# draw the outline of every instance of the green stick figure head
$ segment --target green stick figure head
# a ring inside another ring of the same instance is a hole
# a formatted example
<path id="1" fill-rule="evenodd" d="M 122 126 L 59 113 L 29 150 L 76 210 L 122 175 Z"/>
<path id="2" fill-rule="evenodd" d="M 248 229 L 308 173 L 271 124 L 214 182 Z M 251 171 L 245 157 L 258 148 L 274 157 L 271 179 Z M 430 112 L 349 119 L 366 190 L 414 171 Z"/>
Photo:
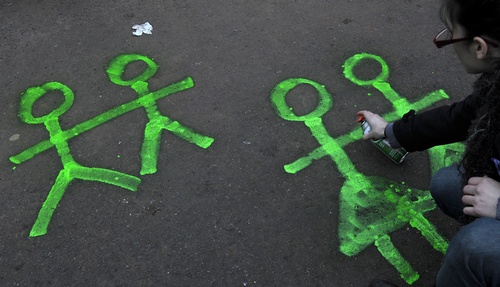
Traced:
<path id="1" fill-rule="evenodd" d="M 271 100 L 276 111 L 279 116 L 286 120 L 293 121 L 305 121 L 310 119 L 319 118 L 325 114 L 333 105 L 332 98 L 324 86 L 316 82 L 302 78 L 290 78 L 278 84 L 271 93 Z M 301 84 L 308 84 L 314 87 L 318 92 L 320 97 L 316 109 L 306 115 L 298 116 L 293 112 L 286 102 L 286 94 L 291 90 Z"/>
<path id="2" fill-rule="evenodd" d="M 57 82 L 49 82 L 39 86 L 29 88 L 22 94 L 20 106 L 20 111 L 19 115 L 22 121 L 29 124 L 37 124 L 44 123 L 52 119 L 56 119 L 67 111 L 72 106 L 74 99 L 74 95 L 71 89 L 65 85 L 61 83 Z M 64 98 L 64 102 L 57 108 L 48 114 L 43 116 L 37 117 L 33 116 L 32 109 L 35 102 L 50 91 L 62 91 Z"/>
<path id="3" fill-rule="evenodd" d="M 373 54 L 361 53 L 353 56 L 346 60 L 343 66 L 344 68 L 344 74 L 346 78 L 350 80 L 357 85 L 362 86 L 371 86 L 375 83 L 386 82 L 389 76 L 389 69 L 387 63 L 379 56 Z M 381 66 L 381 72 L 378 76 L 371 80 L 362 80 L 357 78 L 354 74 L 353 70 L 356 65 L 361 61 L 366 59 L 374 60 L 378 62 Z"/>
<path id="4" fill-rule="evenodd" d="M 125 86 L 131 86 L 137 82 L 145 82 L 155 75 L 158 69 L 158 65 L 151 59 L 146 56 L 138 54 L 123 54 L 114 58 L 110 63 L 106 71 L 109 77 L 112 82 L 118 85 Z M 136 61 L 142 61 L 146 63 L 147 67 L 142 73 L 135 77 L 129 80 L 124 80 L 122 77 L 127 65 Z"/>

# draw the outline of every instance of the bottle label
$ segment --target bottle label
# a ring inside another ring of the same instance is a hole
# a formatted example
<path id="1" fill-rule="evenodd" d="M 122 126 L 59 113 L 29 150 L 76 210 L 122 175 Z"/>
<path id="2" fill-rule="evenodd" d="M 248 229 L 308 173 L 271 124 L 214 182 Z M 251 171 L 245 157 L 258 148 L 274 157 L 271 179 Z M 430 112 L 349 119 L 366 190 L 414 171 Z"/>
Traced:
<path id="1" fill-rule="evenodd" d="M 386 140 L 382 139 L 377 139 L 375 140 L 371 140 L 369 141 L 373 144 L 381 151 L 386 155 L 394 162 L 398 164 L 400 164 L 404 159 L 407 155 L 409 153 L 403 148 L 394 149 L 390 145 Z M 363 119 L 358 119 L 358 122 L 360 122 L 364 134 L 370 133 L 371 129 L 371 128 L 367 122 Z"/>

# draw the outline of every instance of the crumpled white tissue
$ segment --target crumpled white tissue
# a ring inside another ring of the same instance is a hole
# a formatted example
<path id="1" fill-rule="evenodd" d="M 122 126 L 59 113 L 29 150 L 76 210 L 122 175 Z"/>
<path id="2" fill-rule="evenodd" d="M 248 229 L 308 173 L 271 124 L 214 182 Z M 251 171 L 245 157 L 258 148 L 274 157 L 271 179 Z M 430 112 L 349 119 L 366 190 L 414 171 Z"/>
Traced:
<path id="1" fill-rule="evenodd" d="M 137 30 L 132 33 L 137 36 L 141 36 L 143 33 L 146 34 L 152 34 L 153 26 L 148 22 L 143 23 L 145 24 L 138 24 L 133 26 L 132 29 L 136 29 Z"/>

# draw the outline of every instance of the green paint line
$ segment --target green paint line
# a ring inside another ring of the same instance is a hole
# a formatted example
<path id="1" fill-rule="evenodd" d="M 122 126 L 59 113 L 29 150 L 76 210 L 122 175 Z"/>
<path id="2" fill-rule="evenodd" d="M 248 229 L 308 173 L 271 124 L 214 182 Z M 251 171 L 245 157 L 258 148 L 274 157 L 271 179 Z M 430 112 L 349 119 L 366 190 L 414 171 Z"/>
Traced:
<path id="1" fill-rule="evenodd" d="M 344 184 L 340 192 L 340 216 L 339 229 L 340 249 L 345 255 L 352 256 L 357 254 L 373 243 L 376 238 L 399 229 L 412 220 L 413 216 L 433 210 L 435 206 L 429 193 L 426 191 L 415 189 L 409 189 L 403 184 L 399 183 L 383 178 L 375 176 L 368 176 L 362 185 L 348 179 Z M 401 216 L 401 214 L 409 214 L 409 210 L 413 211 L 412 216 Z M 411 201 L 410 197 L 416 199 Z"/>
<path id="2" fill-rule="evenodd" d="M 29 88 L 22 94 L 19 115 L 22 121 L 29 124 L 44 124 L 49 134 L 49 141 L 55 146 L 62 163 L 63 167 L 58 176 L 40 210 L 37 218 L 30 232 L 30 237 L 40 236 L 46 234 L 48 226 L 53 214 L 64 194 L 67 187 L 73 179 L 77 179 L 97 181 L 118 186 L 135 192 L 141 181 L 137 177 L 107 169 L 84 167 L 78 164 L 72 157 L 68 143 L 63 134 L 59 121 L 59 117 L 65 113 L 72 106 L 74 98 L 73 92 L 66 86 L 58 82 L 50 82 L 43 85 Z M 59 91 L 63 93 L 64 101 L 60 106 L 45 116 L 37 117 L 33 116 L 32 109 L 35 102 L 42 97 L 49 91 Z"/>
<path id="3" fill-rule="evenodd" d="M 389 77 L 389 68 L 386 62 L 379 56 L 373 54 L 363 53 L 359 53 L 347 59 L 343 65 L 344 69 L 344 74 L 346 78 L 350 80 L 355 84 L 361 86 L 373 86 L 373 84 L 387 81 Z M 371 80 L 362 80 L 357 78 L 354 74 L 354 67 L 361 62 L 366 60 L 373 60 L 377 62 L 381 65 L 381 72 L 378 76 Z"/>
<path id="4" fill-rule="evenodd" d="M 284 119 L 290 121 L 304 121 L 318 118 L 325 114 L 333 105 L 332 99 L 330 93 L 326 90 L 325 86 L 311 80 L 300 78 L 290 78 L 279 83 L 273 90 L 271 94 L 271 101 L 278 115 Z M 297 116 L 288 105 L 285 98 L 286 94 L 296 87 L 302 84 L 310 85 L 316 89 L 320 97 L 316 109 L 310 113 L 302 116 Z"/>
<path id="5" fill-rule="evenodd" d="M 440 89 L 429 93 L 423 96 L 423 98 L 409 105 L 409 109 L 414 109 L 415 111 L 419 111 L 427 108 L 431 106 L 438 101 L 441 100 L 449 99 L 450 98 L 446 93 L 445 91 Z"/>
<path id="6" fill-rule="evenodd" d="M 402 256 L 393 244 L 388 234 L 378 238 L 375 243 L 379 251 L 386 260 L 396 267 L 402 279 L 406 281 L 408 284 L 412 284 L 419 279 L 419 275 L 411 266 Z"/>
<path id="7" fill-rule="evenodd" d="M 110 80 L 114 83 L 121 86 L 132 86 L 139 82 L 146 82 L 155 75 L 158 69 L 158 66 L 153 60 L 146 56 L 138 54 L 123 54 L 117 56 L 110 62 L 106 71 L 108 75 Z M 135 77 L 129 80 L 124 80 L 123 75 L 128 64 L 136 61 L 140 61 L 145 63 L 147 67 L 142 73 Z M 143 94 L 147 94 L 145 89 Z"/>
<path id="8" fill-rule="evenodd" d="M 436 250 L 441 252 L 445 254 L 448 247 L 448 243 L 445 238 L 438 233 L 436 227 L 429 222 L 422 214 L 414 213 L 410 221 L 410 225 L 420 231 L 421 233 L 434 248 Z"/>
<path id="9" fill-rule="evenodd" d="M 310 119 L 305 121 L 305 123 L 310 129 L 313 135 L 321 146 L 330 156 L 335 163 L 343 163 L 340 165 L 338 164 L 339 171 L 347 177 L 360 173 L 356 169 L 343 149 L 339 146 L 337 142 L 330 137 L 323 124 L 321 118 L 316 118 L 314 119 Z"/>
<path id="10" fill-rule="evenodd" d="M 409 101 L 405 98 L 401 98 L 392 88 L 389 83 L 388 83 L 382 82 L 384 83 L 374 83 L 373 86 L 374 87 L 382 93 L 385 97 L 393 106 L 398 116 L 402 116 L 408 111 L 407 108 L 411 105 Z"/>

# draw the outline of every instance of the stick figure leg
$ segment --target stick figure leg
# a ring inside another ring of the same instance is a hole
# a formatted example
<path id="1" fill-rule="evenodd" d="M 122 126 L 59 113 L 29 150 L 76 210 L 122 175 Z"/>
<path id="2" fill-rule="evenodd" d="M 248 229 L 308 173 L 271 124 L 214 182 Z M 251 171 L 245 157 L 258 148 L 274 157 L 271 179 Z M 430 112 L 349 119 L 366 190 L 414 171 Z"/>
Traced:
<path id="1" fill-rule="evenodd" d="M 37 218 L 30 232 L 30 237 L 35 237 L 43 235 L 47 233 L 47 228 L 52 216 L 60 201 L 65 192 L 66 188 L 73 179 L 70 174 L 69 170 L 63 168 L 59 173 L 54 184 L 51 189 L 47 197 L 40 210 Z"/>
<path id="2" fill-rule="evenodd" d="M 157 169 L 157 163 L 158 155 L 160 147 L 160 140 L 162 127 L 156 119 L 155 121 L 151 121 L 146 124 L 144 135 L 144 139 L 141 151 L 141 160 L 142 164 L 140 174 L 143 175 L 148 174 L 152 174 L 156 173 Z"/>
<path id="3" fill-rule="evenodd" d="M 141 181 L 139 178 L 123 173 L 107 169 L 91 167 L 91 168 L 78 165 L 76 166 L 72 166 L 70 170 L 70 174 L 71 178 L 75 178 L 83 180 L 92 181 L 96 181 L 114 185 L 133 191 L 136 191 Z"/>
<path id="4" fill-rule="evenodd" d="M 386 234 L 376 239 L 375 244 L 383 257 L 389 262 L 399 271 L 401 278 L 405 280 L 409 284 L 413 283 L 420 278 L 419 274 L 415 271 L 413 269 L 407 260 L 401 255 L 392 242 L 390 236 Z"/>

